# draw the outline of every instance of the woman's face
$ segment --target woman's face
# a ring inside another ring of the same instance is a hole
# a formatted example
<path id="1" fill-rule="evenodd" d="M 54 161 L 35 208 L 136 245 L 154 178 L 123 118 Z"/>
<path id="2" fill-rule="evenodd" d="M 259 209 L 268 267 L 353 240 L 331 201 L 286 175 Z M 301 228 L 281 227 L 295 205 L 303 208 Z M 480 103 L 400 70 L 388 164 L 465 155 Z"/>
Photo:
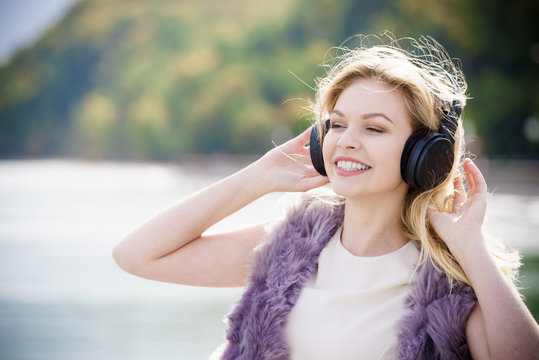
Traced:
<path id="1" fill-rule="evenodd" d="M 330 116 L 330 129 L 324 139 L 323 148 L 324 164 L 333 189 L 338 194 L 351 198 L 376 194 L 387 194 L 394 193 L 403 197 L 406 193 L 408 186 L 401 178 L 400 169 L 401 154 L 405 143 L 412 132 L 412 127 L 403 96 L 400 91 L 381 81 L 369 78 L 356 80 L 341 93 Z"/>

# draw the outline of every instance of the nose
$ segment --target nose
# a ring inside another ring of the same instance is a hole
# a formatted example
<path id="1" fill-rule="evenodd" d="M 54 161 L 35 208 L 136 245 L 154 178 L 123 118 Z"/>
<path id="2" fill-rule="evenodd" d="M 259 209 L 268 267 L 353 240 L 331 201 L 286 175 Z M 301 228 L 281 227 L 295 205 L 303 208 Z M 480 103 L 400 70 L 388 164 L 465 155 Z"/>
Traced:
<path id="1" fill-rule="evenodd" d="M 342 149 L 359 149 L 361 146 L 361 140 L 359 134 L 355 131 L 349 128 L 347 128 L 341 135 L 337 143 L 337 146 Z"/>

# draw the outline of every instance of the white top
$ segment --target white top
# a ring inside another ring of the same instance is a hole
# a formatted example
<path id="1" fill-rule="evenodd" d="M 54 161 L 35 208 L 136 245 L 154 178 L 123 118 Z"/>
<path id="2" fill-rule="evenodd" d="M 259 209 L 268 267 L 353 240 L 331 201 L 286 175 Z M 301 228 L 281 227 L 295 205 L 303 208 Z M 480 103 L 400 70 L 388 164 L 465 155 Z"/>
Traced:
<path id="1" fill-rule="evenodd" d="M 341 243 L 341 229 L 339 229 L 320 254 L 318 268 L 307 281 L 295 305 L 291 311 L 284 329 L 286 338 L 291 350 L 291 360 L 340 359 L 397 359 L 397 327 L 399 319 L 409 310 L 404 307 L 404 303 L 419 255 L 418 247 L 412 241 L 390 254 L 373 257 L 358 257 L 350 253 Z"/>

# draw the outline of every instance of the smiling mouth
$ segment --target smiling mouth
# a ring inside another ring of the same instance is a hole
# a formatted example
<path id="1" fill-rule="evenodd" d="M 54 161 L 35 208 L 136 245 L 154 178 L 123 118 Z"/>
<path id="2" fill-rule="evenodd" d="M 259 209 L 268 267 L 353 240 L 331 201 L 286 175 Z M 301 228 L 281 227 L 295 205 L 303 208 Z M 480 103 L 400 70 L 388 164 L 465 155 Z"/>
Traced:
<path id="1" fill-rule="evenodd" d="M 345 171 L 358 171 L 367 170 L 371 168 L 370 166 L 363 164 L 355 162 L 349 161 L 344 161 L 340 160 L 342 161 L 337 161 L 336 164 L 337 168 L 338 168 Z"/>

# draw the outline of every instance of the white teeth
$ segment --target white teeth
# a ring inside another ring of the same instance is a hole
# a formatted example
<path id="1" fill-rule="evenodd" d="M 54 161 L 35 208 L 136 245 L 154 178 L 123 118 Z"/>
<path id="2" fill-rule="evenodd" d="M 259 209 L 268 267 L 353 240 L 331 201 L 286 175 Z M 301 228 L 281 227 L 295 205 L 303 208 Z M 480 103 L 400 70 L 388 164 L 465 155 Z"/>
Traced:
<path id="1" fill-rule="evenodd" d="M 337 163 L 337 167 L 343 170 L 347 171 L 351 171 L 366 170 L 370 168 L 369 166 L 355 162 L 349 161 L 338 161 Z"/>

